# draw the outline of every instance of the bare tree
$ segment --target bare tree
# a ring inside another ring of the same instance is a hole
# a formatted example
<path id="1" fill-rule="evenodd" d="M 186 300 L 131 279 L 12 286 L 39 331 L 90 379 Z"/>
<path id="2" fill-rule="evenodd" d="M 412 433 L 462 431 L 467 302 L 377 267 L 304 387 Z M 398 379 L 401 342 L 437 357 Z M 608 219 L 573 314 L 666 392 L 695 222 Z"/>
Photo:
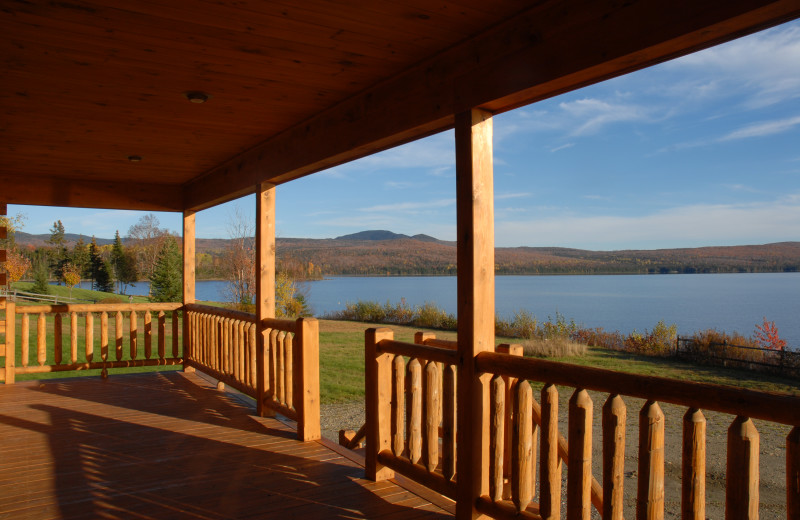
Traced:
<path id="1" fill-rule="evenodd" d="M 230 241 L 224 256 L 222 269 L 227 282 L 226 293 L 227 300 L 243 310 L 252 310 L 255 296 L 255 270 L 254 229 L 253 218 L 244 214 L 240 207 L 236 206 L 233 213 L 229 217 L 227 228 Z"/>
<path id="2" fill-rule="evenodd" d="M 160 223 L 158 219 L 154 214 L 150 213 L 141 217 L 134 225 L 129 228 L 127 238 L 130 246 L 135 252 L 137 263 L 138 272 L 142 277 L 151 278 L 156 265 L 159 251 L 160 251 L 166 238 L 171 236 L 168 230 L 159 227 Z"/>

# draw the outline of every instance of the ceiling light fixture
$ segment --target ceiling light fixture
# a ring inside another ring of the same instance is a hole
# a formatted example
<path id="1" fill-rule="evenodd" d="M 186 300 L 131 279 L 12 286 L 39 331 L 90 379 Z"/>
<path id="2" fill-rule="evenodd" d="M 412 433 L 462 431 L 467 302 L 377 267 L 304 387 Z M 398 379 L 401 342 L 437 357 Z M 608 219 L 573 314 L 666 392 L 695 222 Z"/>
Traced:
<path id="1" fill-rule="evenodd" d="M 142 161 L 142 156 L 136 155 L 131 155 L 127 157 L 127 158 L 129 162 L 136 163 Z"/>
<path id="2" fill-rule="evenodd" d="M 193 103 L 200 104 L 204 103 L 212 97 L 208 94 L 200 91 L 188 91 L 183 94 L 185 98 L 189 101 Z"/>

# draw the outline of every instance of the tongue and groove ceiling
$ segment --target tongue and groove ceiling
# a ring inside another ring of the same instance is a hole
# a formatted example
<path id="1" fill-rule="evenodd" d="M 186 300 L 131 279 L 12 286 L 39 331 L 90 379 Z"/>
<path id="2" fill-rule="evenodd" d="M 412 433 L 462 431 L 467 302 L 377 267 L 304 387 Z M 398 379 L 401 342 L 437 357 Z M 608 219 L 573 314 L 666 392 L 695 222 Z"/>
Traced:
<path id="1" fill-rule="evenodd" d="M 25 1 L 0 2 L 0 38 L 3 64 L 0 79 L 0 200 L 11 203 L 169 210 L 199 209 L 251 192 L 258 181 L 280 183 L 453 126 L 453 114 L 474 107 L 503 111 L 796 18 L 800 13 L 800 0 L 549 1 L 487 0 L 259 1 Z M 193 91 L 210 95 L 206 103 L 191 103 L 186 96 Z"/>

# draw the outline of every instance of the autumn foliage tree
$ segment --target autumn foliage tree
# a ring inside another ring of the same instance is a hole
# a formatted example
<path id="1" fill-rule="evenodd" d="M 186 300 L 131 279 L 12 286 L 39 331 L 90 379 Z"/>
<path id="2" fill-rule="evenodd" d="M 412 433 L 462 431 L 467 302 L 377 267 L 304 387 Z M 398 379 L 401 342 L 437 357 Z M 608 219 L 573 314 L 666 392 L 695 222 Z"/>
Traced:
<path id="1" fill-rule="evenodd" d="M 31 267 L 31 260 L 14 249 L 8 253 L 5 267 L 7 272 L 9 288 L 14 283 L 20 280 Z"/>
<path id="2" fill-rule="evenodd" d="M 756 325 L 754 335 L 757 341 L 762 348 L 773 350 L 782 351 L 786 349 L 786 341 L 780 338 L 779 333 L 774 321 L 768 321 L 765 316 L 763 319 L 763 323 Z"/>
<path id="3" fill-rule="evenodd" d="M 81 279 L 81 273 L 79 268 L 75 264 L 71 263 L 65 263 L 61 271 L 62 278 L 65 284 L 70 290 L 69 297 L 72 298 L 72 289 L 80 283 Z"/>

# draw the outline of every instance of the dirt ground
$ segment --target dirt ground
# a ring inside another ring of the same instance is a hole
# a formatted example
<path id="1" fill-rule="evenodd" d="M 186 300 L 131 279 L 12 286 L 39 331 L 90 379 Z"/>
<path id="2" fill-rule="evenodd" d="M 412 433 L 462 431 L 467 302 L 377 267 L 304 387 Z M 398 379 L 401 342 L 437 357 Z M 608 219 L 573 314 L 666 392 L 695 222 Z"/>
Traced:
<path id="1" fill-rule="evenodd" d="M 760 517 L 766 520 L 787 518 L 785 512 L 786 490 L 785 472 L 786 438 L 792 427 L 761 421 L 754 421 L 760 435 Z M 727 430 L 734 418 L 730 415 L 712 412 L 704 412 L 707 421 L 706 500 L 706 517 L 710 519 L 724 519 Z M 669 404 L 660 404 L 665 416 L 665 519 L 680 519 L 682 418 L 687 409 Z M 627 416 L 625 478 L 625 518 L 635 518 L 637 488 L 639 412 L 644 403 L 642 399 L 626 398 Z M 322 406 L 323 435 L 337 442 L 339 429 L 358 430 L 364 421 L 363 402 Z M 602 406 L 608 396 L 590 392 L 593 402 L 594 419 L 593 442 L 593 465 L 595 478 L 602 482 L 602 441 L 600 428 Z M 567 421 L 567 406 L 570 389 L 560 389 L 559 399 L 560 430 L 566 437 Z M 566 468 L 564 466 L 562 490 L 566 492 Z M 592 518 L 601 518 L 596 513 Z"/>

